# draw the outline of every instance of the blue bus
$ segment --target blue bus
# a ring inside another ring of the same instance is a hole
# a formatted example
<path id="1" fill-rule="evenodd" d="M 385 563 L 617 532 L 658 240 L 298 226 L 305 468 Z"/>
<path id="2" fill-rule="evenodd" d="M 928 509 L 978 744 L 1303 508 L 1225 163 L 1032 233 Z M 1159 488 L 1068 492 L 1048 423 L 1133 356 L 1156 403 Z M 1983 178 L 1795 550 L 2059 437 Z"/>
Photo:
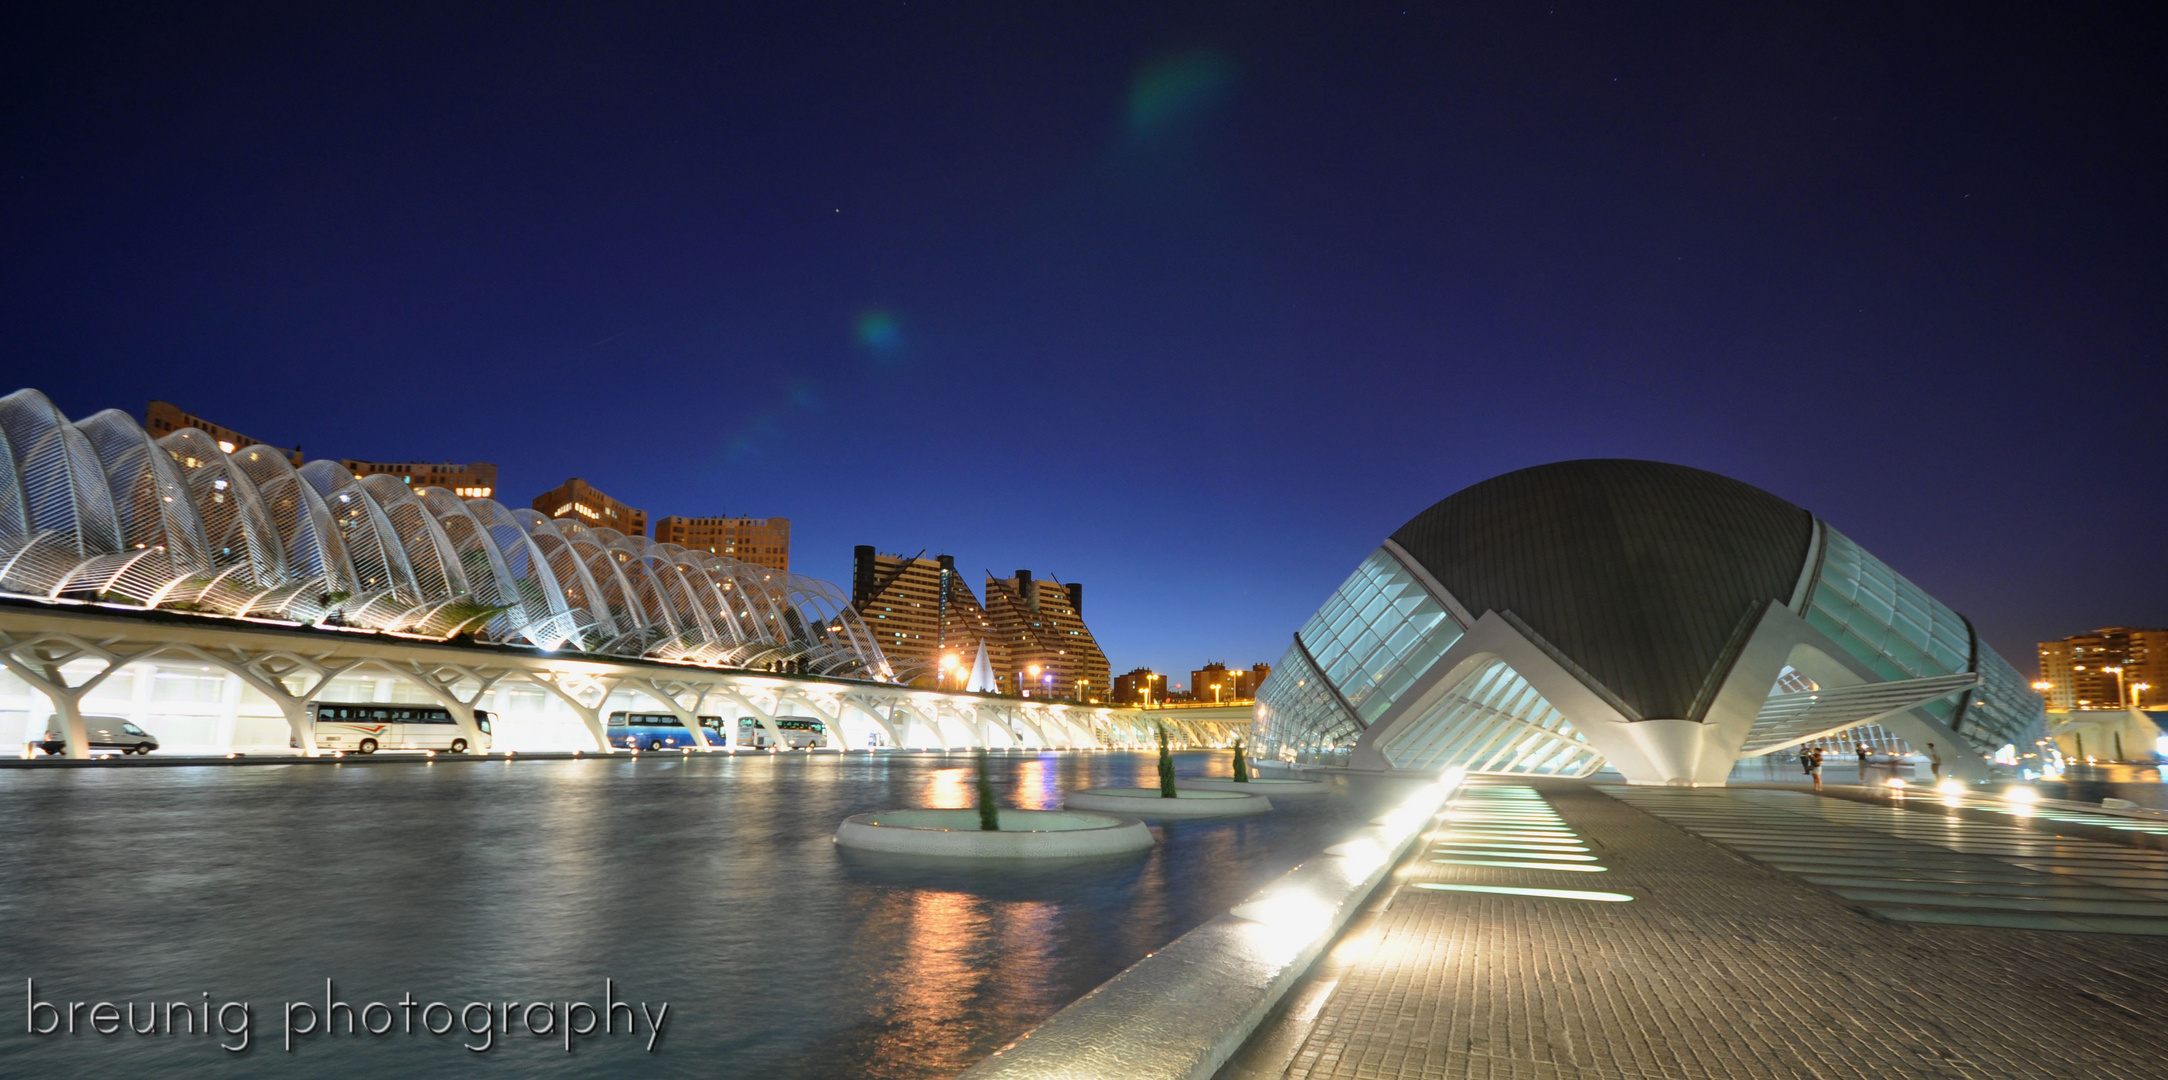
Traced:
<path id="1" fill-rule="evenodd" d="M 608 717 L 607 736 L 610 745 L 629 749 L 662 750 L 694 746 L 692 737 L 682 723 L 672 714 L 613 712 Z M 697 721 L 708 746 L 723 748 L 727 746 L 720 716 L 697 716 Z"/>

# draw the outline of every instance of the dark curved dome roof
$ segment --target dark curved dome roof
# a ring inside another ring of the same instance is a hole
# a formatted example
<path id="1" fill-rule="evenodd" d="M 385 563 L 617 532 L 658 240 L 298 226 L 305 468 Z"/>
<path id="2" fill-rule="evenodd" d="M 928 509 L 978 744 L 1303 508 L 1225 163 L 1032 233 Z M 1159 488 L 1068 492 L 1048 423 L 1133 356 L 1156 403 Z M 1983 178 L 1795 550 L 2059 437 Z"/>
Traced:
<path id="1" fill-rule="evenodd" d="M 1473 485 L 1428 508 L 1391 536 L 1477 617 L 1492 609 L 1514 616 L 1641 718 L 1698 718 L 1709 684 L 1743 622 L 1771 602 L 1788 603 L 1810 547 L 1813 519 L 1806 511 L 1744 482 L 1686 466 L 1638 460 L 1596 459 L 1561 462 L 1519 470 Z"/>

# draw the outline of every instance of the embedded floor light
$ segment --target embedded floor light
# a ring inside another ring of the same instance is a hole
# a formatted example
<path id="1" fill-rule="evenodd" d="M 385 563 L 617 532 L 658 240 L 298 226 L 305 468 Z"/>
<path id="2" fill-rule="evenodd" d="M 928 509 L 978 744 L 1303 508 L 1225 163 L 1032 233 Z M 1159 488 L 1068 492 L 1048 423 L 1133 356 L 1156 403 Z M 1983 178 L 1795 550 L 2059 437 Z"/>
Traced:
<path id="1" fill-rule="evenodd" d="M 1230 912 L 1237 917 L 1284 931 L 1314 933 L 1329 925 L 1333 908 L 1305 890 L 1290 888 L 1235 907 Z"/>
<path id="2" fill-rule="evenodd" d="M 1472 856 L 1487 858 L 1535 858 L 1565 862 L 1593 862 L 1598 861 L 1594 855 L 1575 854 L 1553 849 L 1502 848 L 1493 845 L 1446 844 L 1433 847 L 1432 854 Z"/>
<path id="3" fill-rule="evenodd" d="M 1389 853 L 1383 846 L 1370 839 L 1357 839 L 1332 846 L 1324 850 L 1326 854 L 1345 858 L 1356 868 L 1359 875 L 1367 875 L 1369 871 L 1384 863 Z"/>
<path id="4" fill-rule="evenodd" d="M 1440 864 L 1586 872 L 1607 872 L 1607 867 L 1596 865 L 1587 865 L 1563 863 L 1510 861 L 1483 859 L 1431 859 L 1433 863 Z"/>
<path id="5" fill-rule="evenodd" d="M 1625 902 L 1633 900 L 1632 896 L 1620 893 L 1494 886 L 1432 883 L 1415 883 L 1415 887 L 1429 890 L 1588 900 L 1607 902 Z"/>
<path id="6" fill-rule="evenodd" d="M 1368 957 L 1377 947 L 1380 935 L 1373 931 L 1353 935 L 1332 949 L 1331 958 L 1334 962 L 1344 964 L 1356 962 Z"/>

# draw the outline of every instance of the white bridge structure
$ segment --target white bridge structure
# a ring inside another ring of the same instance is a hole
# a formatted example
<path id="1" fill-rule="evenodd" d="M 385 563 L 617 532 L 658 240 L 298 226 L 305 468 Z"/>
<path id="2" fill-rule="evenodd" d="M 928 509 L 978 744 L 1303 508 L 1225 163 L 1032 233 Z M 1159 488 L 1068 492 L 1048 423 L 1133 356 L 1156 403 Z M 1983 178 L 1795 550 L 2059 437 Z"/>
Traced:
<path id="1" fill-rule="evenodd" d="M 71 758 L 90 754 L 84 715 L 120 715 L 150 730 L 166 748 L 215 753 L 318 753 L 308 705 L 317 701 L 426 703 L 449 711 L 472 746 L 482 746 L 475 711 L 494 713 L 496 749 L 609 749 L 605 718 L 614 710 L 672 713 L 701 750 L 700 715 L 751 718 L 777 746 L 789 746 L 776 721 L 787 716 L 822 720 L 834 747 L 1108 747 L 1146 744 L 1157 722 L 1134 710 L 897 685 L 873 637 L 833 584 L 428 488 L 413 489 L 393 476 L 354 477 L 332 460 L 295 467 L 271 447 L 231 448 L 192 428 L 154 438 L 116 409 L 72 423 L 35 389 L 0 397 L 0 669 L 0 732 L 17 723 L 26 747 L 57 717 Z M 1219 744 L 1239 733 L 1238 724 L 1166 717 L 1169 733 L 1186 744 Z"/>
<path id="2" fill-rule="evenodd" d="M 69 736 L 68 756 L 88 756 L 83 715 L 123 716 L 151 731 L 168 750 L 214 754 L 317 754 L 308 708 L 311 701 L 398 702 L 441 706 L 452 714 L 471 746 L 482 746 L 474 712 L 493 713 L 495 750 L 612 752 L 605 735 L 609 711 L 666 712 L 678 718 L 699 750 L 708 748 L 697 726 L 700 715 L 725 716 L 725 736 L 736 739 L 738 718 L 751 718 L 777 747 L 790 745 L 776 722 L 787 717 L 820 720 L 831 735 L 828 748 L 1108 748 L 1149 746 L 1161 721 L 1179 744 L 1222 745 L 1248 727 L 1134 709 L 916 688 L 898 684 L 558 652 L 513 644 L 427 641 L 349 628 L 302 627 L 265 620 L 118 610 L 107 604 L 0 597 L 0 660 L 13 678 L 0 677 L 0 714 L 16 716 L 22 745 L 41 737 L 49 717 L 58 717 Z"/>

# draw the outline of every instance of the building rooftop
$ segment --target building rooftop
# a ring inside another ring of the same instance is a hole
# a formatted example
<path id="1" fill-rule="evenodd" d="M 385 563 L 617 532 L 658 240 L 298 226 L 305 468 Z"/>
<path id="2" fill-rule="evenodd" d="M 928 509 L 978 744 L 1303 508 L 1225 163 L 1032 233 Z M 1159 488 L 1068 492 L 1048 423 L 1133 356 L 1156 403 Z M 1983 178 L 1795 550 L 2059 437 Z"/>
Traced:
<path id="1" fill-rule="evenodd" d="M 1650 461 L 1599 459 L 1562 462 L 1515 471 L 1474 485 L 1436 503 L 1391 536 L 1477 617 L 1493 609 L 1516 616 L 1645 718 L 1686 718 L 1743 621 L 1791 597 L 1809 550 L 1814 521 L 1806 511 L 1753 486 L 1703 470 Z"/>

